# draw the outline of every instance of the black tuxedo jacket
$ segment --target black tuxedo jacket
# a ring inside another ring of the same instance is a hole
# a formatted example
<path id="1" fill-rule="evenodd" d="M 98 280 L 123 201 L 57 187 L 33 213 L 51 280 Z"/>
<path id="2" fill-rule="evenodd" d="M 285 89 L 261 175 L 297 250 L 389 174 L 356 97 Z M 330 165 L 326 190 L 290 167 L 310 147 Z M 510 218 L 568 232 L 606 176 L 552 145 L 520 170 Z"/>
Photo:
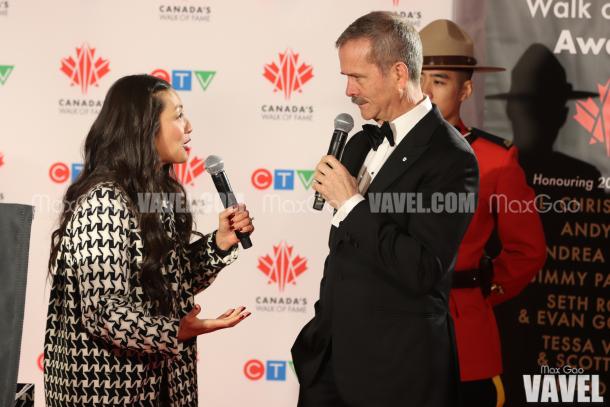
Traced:
<path id="1" fill-rule="evenodd" d="M 395 213 L 378 213 L 372 204 L 376 193 L 420 193 L 424 207 L 429 207 L 432 194 L 436 192 L 478 193 L 478 168 L 476 159 L 469 145 L 457 131 L 445 121 L 435 106 L 406 136 L 391 154 L 370 185 L 365 197 L 336 228 L 331 228 L 329 243 L 330 252 L 325 262 L 319 300 L 315 305 L 315 317 L 302 329 L 292 349 L 293 361 L 301 386 L 310 386 L 315 379 L 324 355 L 330 349 L 336 384 L 341 395 L 350 406 L 375 407 L 413 406 L 418 407 L 446 407 L 454 404 L 459 376 L 452 321 L 447 307 L 452 273 L 458 248 L 475 208 L 466 213 L 415 213 L 403 210 Z M 370 148 L 366 135 L 360 131 L 349 140 L 341 161 L 354 177 L 358 173 Z"/>

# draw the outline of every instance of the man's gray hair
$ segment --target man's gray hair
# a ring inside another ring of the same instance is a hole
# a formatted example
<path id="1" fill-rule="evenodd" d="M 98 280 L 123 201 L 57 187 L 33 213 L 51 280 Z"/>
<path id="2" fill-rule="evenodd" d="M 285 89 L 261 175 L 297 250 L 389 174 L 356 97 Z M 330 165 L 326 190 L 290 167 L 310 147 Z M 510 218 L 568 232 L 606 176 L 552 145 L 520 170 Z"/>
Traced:
<path id="1" fill-rule="evenodd" d="M 336 47 L 339 48 L 347 42 L 351 40 L 366 38 L 371 41 L 371 50 L 368 57 L 369 61 L 377 65 L 385 75 L 395 62 L 404 62 L 408 69 L 410 81 L 419 84 L 423 60 L 422 53 L 422 46 L 419 34 L 412 24 L 394 13 L 381 11 L 375 11 L 360 17 L 351 24 L 347 28 L 339 37 L 336 42 Z"/>

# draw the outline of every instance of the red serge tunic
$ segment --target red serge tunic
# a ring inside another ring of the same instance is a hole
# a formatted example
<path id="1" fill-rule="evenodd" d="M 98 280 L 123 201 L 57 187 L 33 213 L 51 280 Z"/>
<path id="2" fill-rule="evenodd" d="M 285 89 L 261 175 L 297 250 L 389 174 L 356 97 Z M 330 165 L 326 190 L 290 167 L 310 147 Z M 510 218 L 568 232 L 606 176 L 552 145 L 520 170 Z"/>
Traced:
<path id="1" fill-rule="evenodd" d="M 503 249 L 493 261 L 494 276 L 493 283 L 502 287 L 503 294 L 493 293 L 485 299 L 480 288 L 453 288 L 450 293 L 450 311 L 455 322 L 456 337 L 462 382 L 495 377 L 502 372 L 501 346 L 497 325 L 492 307 L 517 295 L 530 281 L 543 265 L 546 257 L 546 247 L 543 229 L 538 213 L 533 210 L 534 191 L 527 185 L 525 175 L 518 161 L 517 149 L 508 141 L 474 128 L 467 134 L 468 129 L 458 127 L 471 144 L 479 163 L 480 185 L 477 209 L 459 248 L 455 272 L 477 268 L 489 238 L 495 228 Z M 495 196 L 497 204 L 489 201 Z"/>

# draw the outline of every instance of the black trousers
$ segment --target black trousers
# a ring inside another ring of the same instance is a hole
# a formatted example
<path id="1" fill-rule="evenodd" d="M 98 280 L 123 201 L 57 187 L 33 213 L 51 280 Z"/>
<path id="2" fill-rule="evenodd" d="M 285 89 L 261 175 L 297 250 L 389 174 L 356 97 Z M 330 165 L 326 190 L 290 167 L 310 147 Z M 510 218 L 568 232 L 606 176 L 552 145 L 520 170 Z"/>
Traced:
<path id="1" fill-rule="evenodd" d="M 298 407 L 350 407 L 341 397 L 337 388 L 333 369 L 332 368 L 330 346 L 326 354 L 317 377 L 309 387 L 305 388 L 301 386 L 299 392 Z M 497 407 L 498 395 L 496 387 L 492 379 L 487 379 L 476 381 L 460 382 L 460 407 Z"/>
<path id="2" fill-rule="evenodd" d="M 336 385 L 334 373 L 332 367 L 330 346 L 329 346 L 317 376 L 313 383 L 309 387 L 305 388 L 301 385 L 299 392 L 298 407 L 349 407 L 340 396 Z"/>
<path id="3" fill-rule="evenodd" d="M 498 397 L 496 387 L 492 378 L 481 380 L 460 382 L 460 399 L 462 407 L 497 407 Z"/>

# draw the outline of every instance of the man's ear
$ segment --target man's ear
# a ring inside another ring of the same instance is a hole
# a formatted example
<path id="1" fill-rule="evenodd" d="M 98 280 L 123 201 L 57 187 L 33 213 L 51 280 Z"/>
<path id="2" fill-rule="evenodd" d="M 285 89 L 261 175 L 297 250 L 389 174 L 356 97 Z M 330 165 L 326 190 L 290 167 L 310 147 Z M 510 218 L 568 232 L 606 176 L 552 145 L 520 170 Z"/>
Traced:
<path id="1" fill-rule="evenodd" d="M 466 100 L 472 95 L 473 89 L 473 84 L 471 79 L 464 81 L 464 82 L 461 87 L 459 94 L 459 99 L 460 103 L 462 103 Z"/>
<path id="2" fill-rule="evenodd" d="M 408 69 L 404 62 L 396 62 L 391 69 L 391 73 L 394 77 L 396 81 L 396 84 L 399 89 L 405 89 L 410 80 Z"/>

